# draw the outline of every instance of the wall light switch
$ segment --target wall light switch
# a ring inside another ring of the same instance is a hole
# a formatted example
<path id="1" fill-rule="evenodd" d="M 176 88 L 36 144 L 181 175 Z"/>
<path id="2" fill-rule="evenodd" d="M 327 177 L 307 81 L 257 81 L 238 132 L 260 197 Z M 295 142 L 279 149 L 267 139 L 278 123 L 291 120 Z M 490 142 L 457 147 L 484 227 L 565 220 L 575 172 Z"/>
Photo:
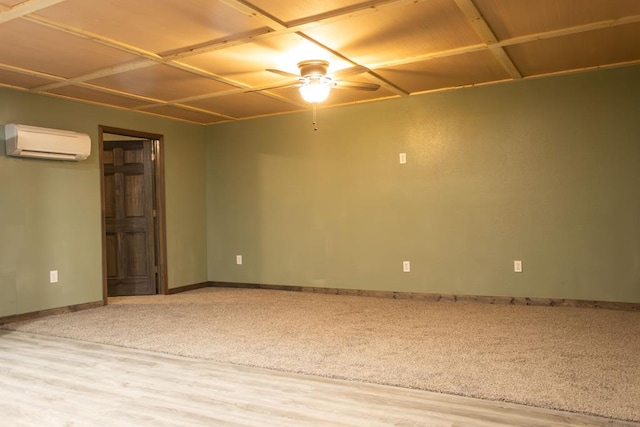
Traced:
<path id="1" fill-rule="evenodd" d="M 54 270 L 50 271 L 50 282 L 51 284 L 59 282 L 58 281 L 58 272 L 57 270 Z"/>
<path id="2" fill-rule="evenodd" d="M 399 163 L 402 164 L 406 164 L 407 162 L 407 158 L 406 153 L 400 153 L 399 156 Z"/>
<path id="3" fill-rule="evenodd" d="M 236 255 L 236 264 L 241 265 L 243 262 L 242 255 Z"/>
<path id="4" fill-rule="evenodd" d="M 403 261 L 403 272 L 410 272 L 410 261 Z"/>
<path id="5" fill-rule="evenodd" d="M 514 272 L 519 273 L 520 273 L 523 271 L 522 268 L 522 261 L 520 260 L 514 260 Z"/>

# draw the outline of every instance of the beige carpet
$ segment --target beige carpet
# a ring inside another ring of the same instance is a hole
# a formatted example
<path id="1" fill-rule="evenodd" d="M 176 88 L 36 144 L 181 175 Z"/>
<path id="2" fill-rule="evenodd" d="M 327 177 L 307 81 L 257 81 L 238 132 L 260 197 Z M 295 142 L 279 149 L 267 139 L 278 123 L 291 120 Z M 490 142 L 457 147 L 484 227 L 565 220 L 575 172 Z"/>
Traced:
<path id="1" fill-rule="evenodd" d="M 339 378 L 393 385 L 578 412 L 640 422 L 640 313 L 598 309 L 495 305 L 476 303 L 433 302 L 250 289 L 225 289 L 211 288 L 169 296 L 114 298 L 107 307 L 5 325 L 4 328 L 215 360 L 224 362 Z"/>

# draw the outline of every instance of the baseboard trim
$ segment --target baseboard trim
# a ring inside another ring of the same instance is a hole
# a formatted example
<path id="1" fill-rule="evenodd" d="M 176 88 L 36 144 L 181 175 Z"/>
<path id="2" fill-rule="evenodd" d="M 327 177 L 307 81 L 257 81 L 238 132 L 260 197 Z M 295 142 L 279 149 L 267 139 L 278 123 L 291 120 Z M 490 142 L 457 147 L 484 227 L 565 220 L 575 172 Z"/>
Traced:
<path id="1" fill-rule="evenodd" d="M 211 282 L 203 282 L 199 283 L 172 288 L 168 288 L 167 294 L 170 295 L 185 292 L 204 288 L 209 287 Z"/>
<path id="2" fill-rule="evenodd" d="M 640 303 L 613 302 L 569 299 L 549 298 L 514 297 L 461 295 L 447 294 L 424 293 L 389 291 L 379 291 L 336 288 L 312 287 L 280 285 L 238 283 L 232 282 L 213 282 L 208 282 L 207 287 L 219 287 L 276 290 L 342 295 L 374 297 L 398 299 L 411 299 L 436 302 L 472 302 L 490 304 L 538 306 L 588 308 L 597 308 L 628 311 L 640 311 Z"/>
<path id="3" fill-rule="evenodd" d="M 490 304 L 539 306 L 561 307 L 594 308 L 629 311 L 640 311 L 640 303 L 635 303 L 600 301 L 550 298 L 506 297 L 462 295 L 408 292 L 363 290 L 340 288 L 313 287 L 282 285 L 257 284 L 209 281 L 169 289 L 167 294 L 175 294 L 210 287 L 279 290 L 284 291 L 357 296 L 399 299 L 411 299 L 436 302 L 470 302 Z M 103 300 L 86 303 L 8 316 L 0 317 L 0 325 L 27 320 L 32 320 L 48 316 L 73 312 L 105 306 Z"/>
<path id="4" fill-rule="evenodd" d="M 27 313 L 8 316 L 0 317 L 0 325 L 16 322 L 36 319 L 48 316 L 61 314 L 96 308 L 104 306 L 104 301 L 98 301 L 74 305 L 56 308 L 43 310 Z"/>
<path id="5" fill-rule="evenodd" d="M 313 288 L 309 288 L 301 286 L 278 285 L 262 284 L 251 284 L 245 283 L 227 282 L 223 282 L 212 281 L 208 282 L 208 287 L 240 288 L 255 289 L 281 290 L 285 291 L 302 292 Z"/>

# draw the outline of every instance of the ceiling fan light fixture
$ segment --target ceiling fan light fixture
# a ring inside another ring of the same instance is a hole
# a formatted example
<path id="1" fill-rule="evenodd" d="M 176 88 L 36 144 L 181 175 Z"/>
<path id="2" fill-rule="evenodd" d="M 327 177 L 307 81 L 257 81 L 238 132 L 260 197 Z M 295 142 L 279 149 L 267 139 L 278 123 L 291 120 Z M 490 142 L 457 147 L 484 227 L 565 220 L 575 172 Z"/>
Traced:
<path id="1" fill-rule="evenodd" d="M 323 76 L 311 76 L 305 78 L 303 83 L 299 88 L 300 94 L 305 101 L 311 103 L 320 103 L 324 101 L 328 98 L 333 83 L 330 78 Z"/>

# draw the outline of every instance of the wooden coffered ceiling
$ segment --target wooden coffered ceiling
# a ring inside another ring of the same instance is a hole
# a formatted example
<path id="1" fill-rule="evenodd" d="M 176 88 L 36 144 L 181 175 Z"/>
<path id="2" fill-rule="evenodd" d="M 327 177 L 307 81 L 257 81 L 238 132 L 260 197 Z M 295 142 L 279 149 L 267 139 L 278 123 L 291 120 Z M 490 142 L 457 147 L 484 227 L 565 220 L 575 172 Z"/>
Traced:
<path id="1" fill-rule="evenodd" d="M 333 90 L 326 105 L 340 105 L 384 99 L 453 88 L 640 63 L 640 0 L 393 0 L 373 1 L 339 0 L 0 0 L 0 86 L 143 112 L 203 124 L 212 124 L 309 109 L 295 88 L 272 88 L 292 81 L 286 77 L 265 70 L 272 68 L 298 74 L 296 63 L 306 59 L 322 59 L 330 61 L 329 73 L 359 64 L 368 70 L 347 80 L 379 84 L 378 91 Z"/>

